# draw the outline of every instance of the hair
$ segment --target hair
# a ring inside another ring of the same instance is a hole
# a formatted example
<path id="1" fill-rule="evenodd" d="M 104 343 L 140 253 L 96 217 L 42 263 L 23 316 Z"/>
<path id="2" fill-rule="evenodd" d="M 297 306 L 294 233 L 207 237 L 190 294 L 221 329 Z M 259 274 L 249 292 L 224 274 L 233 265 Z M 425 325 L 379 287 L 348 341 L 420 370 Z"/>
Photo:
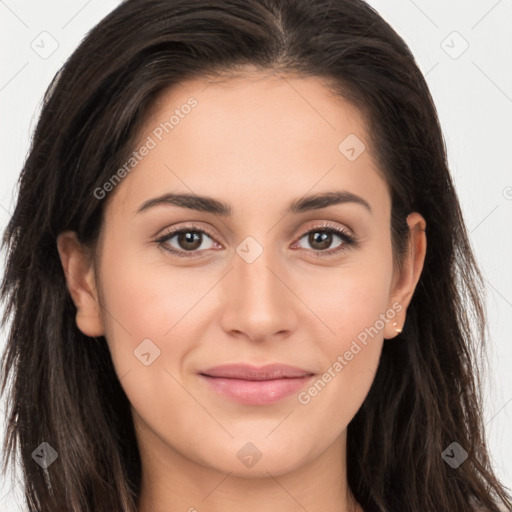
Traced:
<path id="1" fill-rule="evenodd" d="M 0 295 L 6 306 L 1 325 L 12 320 L 2 361 L 2 389 L 8 408 L 4 466 L 20 457 L 26 503 L 39 512 L 136 511 L 141 479 L 141 464 L 129 402 L 117 378 L 105 339 L 85 336 L 75 325 L 76 308 L 69 293 L 56 245 L 57 234 L 72 229 L 84 245 L 95 248 L 107 200 L 98 200 L 92 192 L 109 180 L 130 154 L 149 111 L 162 91 L 192 78 L 233 77 L 251 66 L 261 72 L 318 77 L 361 112 L 368 131 L 368 145 L 386 181 L 391 198 L 391 232 L 394 262 L 400 268 L 407 246 L 409 233 L 405 218 L 411 211 L 421 212 L 427 223 L 428 248 L 423 270 L 409 306 L 403 331 L 396 339 L 384 341 L 379 368 L 367 397 L 347 428 L 347 477 L 351 491 L 365 511 L 440 512 L 498 511 L 499 502 L 511 506 L 509 495 L 492 470 L 482 420 L 482 387 L 487 329 L 482 275 L 474 258 L 447 162 L 446 149 L 435 107 L 427 85 L 406 43 L 375 10 L 361 0 L 126 0 L 94 27 L 51 81 L 19 180 L 17 204 L 4 234 L 1 248 L 7 249 L 7 262 Z M 58 452 L 58 459 L 46 470 L 35 463 L 31 454 L 44 441 Z M 442 452 L 455 440 L 469 456 L 456 470 L 443 460 Z"/>

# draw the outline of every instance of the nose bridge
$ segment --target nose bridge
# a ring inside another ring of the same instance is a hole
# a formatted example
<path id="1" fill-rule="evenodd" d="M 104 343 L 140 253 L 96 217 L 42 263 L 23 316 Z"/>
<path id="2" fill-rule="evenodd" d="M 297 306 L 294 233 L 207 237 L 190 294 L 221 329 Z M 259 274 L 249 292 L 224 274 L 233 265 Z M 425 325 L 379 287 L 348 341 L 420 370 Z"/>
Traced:
<path id="1" fill-rule="evenodd" d="M 271 270 L 276 267 L 276 260 L 273 249 L 270 245 L 264 248 L 261 244 L 250 236 L 237 247 L 237 258 L 235 258 L 234 266 L 235 276 L 241 287 L 241 294 L 239 298 L 250 305 L 251 303 L 254 311 L 259 310 L 263 311 L 275 306 L 278 301 L 276 295 L 282 294 L 282 285 Z"/>
<path id="2" fill-rule="evenodd" d="M 228 322 L 225 328 L 244 332 L 250 339 L 263 338 L 281 331 L 290 329 L 292 320 L 290 294 L 283 282 L 287 277 L 279 275 L 283 266 L 279 264 L 278 260 L 272 247 L 264 247 L 252 237 L 247 237 L 237 248 L 234 256 L 233 267 L 228 284 L 227 294 L 229 311 L 225 311 Z"/>

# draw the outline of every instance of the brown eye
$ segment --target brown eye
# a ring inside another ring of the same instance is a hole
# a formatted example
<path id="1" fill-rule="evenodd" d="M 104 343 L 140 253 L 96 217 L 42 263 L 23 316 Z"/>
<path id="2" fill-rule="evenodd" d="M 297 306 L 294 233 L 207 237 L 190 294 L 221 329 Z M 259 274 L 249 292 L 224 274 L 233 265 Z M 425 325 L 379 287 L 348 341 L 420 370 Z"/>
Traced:
<path id="1" fill-rule="evenodd" d="M 332 243 L 333 235 L 331 232 L 321 231 L 313 231 L 308 234 L 308 242 L 312 247 L 313 249 L 317 250 L 321 250 L 328 249 Z"/>
<path id="2" fill-rule="evenodd" d="M 356 244 L 355 238 L 350 235 L 342 229 L 335 227 L 328 226 L 315 228 L 304 234 L 299 240 L 299 242 L 305 238 L 311 249 L 323 255 L 329 255 L 343 251 Z M 337 245 L 333 248 L 330 247 L 337 242 Z"/>
<path id="3" fill-rule="evenodd" d="M 214 242 L 211 236 L 203 230 L 194 228 L 184 228 L 170 232 L 155 241 L 165 250 L 177 256 L 200 256 L 202 252 L 203 252 L 214 247 Z"/>
<path id="4" fill-rule="evenodd" d="M 175 234 L 179 248 L 188 251 L 192 250 L 196 250 L 200 247 L 202 242 L 202 238 L 200 233 L 195 231 L 182 231 Z"/>

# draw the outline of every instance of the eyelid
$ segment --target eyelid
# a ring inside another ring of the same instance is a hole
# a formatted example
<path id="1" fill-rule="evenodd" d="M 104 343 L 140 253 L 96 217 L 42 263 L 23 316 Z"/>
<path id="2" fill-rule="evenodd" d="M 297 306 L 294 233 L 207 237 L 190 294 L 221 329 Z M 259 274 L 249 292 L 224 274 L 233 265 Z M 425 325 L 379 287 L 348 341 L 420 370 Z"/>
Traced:
<path id="1" fill-rule="evenodd" d="M 215 244 L 224 245 L 217 241 L 217 237 L 213 235 L 212 231 L 200 224 L 195 223 L 198 221 L 192 221 L 190 222 L 184 222 L 183 225 L 179 224 L 165 229 L 163 233 L 156 238 L 153 242 L 157 245 L 157 247 L 174 256 L 181 257 L 188 257 L 192 259 L 203 258 L 206 250 L 185 251 L 179 249 L 171 248 L 167 245 L 170 240 L 180 233 L 190 231 L 206 234 Z"/>
<path id="2" fill-rule="evenodd" d="M 329 221 L 313 221 L 312 220 L 313 224 L 308 226 L 305 230 L 301 230 L 301 234 L 300 234 L 298 239 L 302 238 L 303 236 L 316 229 L 320 230 L 321 229 L 330 228 L 335 231 L 340 232 L 357 242 L 358 240 L 355 234 L 352 230 L 348 228 L 343 225 L 339 225 L 333 222 Z"/>
<path id="3" fill-rule="evenodd" d="M 204 232 L 217 243 L 221 243 L 217 239 L 217 237 L 210 228 L 206 227 L 199 223 L 199 224 L 195 223 L 198 221 L 192 221 L 188 223 L 184 222 L 165 229 L 162 234 L 157 237 L 159 239 L 172 237 L 174 235 L 178 234 L 179 232 L 186 231 Z"/>
<path id="4" fill-rule="evenodd" d="M 323 230 L 332 232 L 343 240 L 343 245 L 333 249 L 322 250 L 304 249 L 305 251 L 314 253 L 320 256 L 326 257 L 336 254 L 340 254 L 350 248 L 358 245 L 359 241 L 355 234 L 349 229 L 335 224 L 329 221 L 320 221 L 300 231 L 300 235 L 295 237 L 294 245 L 311 232 L 317 230 Z M 223 245 L 212 232 L 209 228 L 207 228 L 200 224 L 196 224 L 197 220 L 189 223 L 185 222 L 183 226 L 173 227 L 165 231 L 162 235 L 158 236 L 155 242 L 164 250 L 179 257 L 199 258 L 204 256 L 205 250 L 185 251 L 172 248 L 164 247 L 164 244 L 181 232 L 188 231 L 192 231 L 207 234 L 216 244 Z"/>
<path id="5" fill-rule="evenodd" d="M 337 256 L 342 254 L 351 248 L 355 248 L 359 246 L 359 239 L 353 232 L 353 231 L 343 226 L 338 225 L 329 221 L 320 221 L 315 223 L 307 228 L 296 238 L 297 242 L 294 242 L 294 245 L 300 241 L 305 236 L 314 231 L 325 231 L 330 232 L 338 236 L 343 241 L 342 245 L 334 248 L 323 250 L 303 249 L 307 252 L 315 254 L 318 256 L 327 258 L 331 256 Z"/>

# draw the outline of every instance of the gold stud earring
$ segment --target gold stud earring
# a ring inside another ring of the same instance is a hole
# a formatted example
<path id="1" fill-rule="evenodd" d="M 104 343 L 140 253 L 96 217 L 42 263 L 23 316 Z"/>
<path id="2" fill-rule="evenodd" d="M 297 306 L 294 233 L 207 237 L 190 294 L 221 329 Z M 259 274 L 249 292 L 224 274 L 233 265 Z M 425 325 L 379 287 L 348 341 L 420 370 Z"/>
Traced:
<path id="1" fill-rule="evenodd" d="M 402 332 L 402 329 L 399 327 L 398 326 L 397 322 L 394 322 L 393 325 L 398 335 L 399 334 Z"/>

